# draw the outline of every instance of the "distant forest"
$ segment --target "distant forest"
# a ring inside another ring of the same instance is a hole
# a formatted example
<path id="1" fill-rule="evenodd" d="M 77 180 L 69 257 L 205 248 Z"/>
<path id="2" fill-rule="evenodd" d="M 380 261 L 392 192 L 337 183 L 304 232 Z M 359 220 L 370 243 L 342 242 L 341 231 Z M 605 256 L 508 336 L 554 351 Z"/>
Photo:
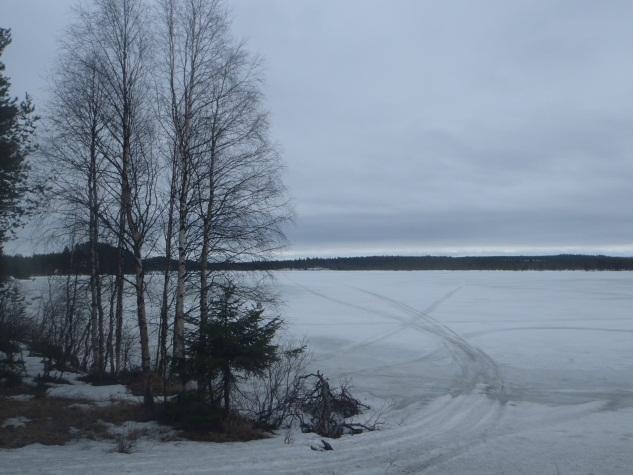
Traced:
<path id="1" fill-rule="evenodd" d="M 364 270 L 499 270 L 515 271 L 536 270 L 594 270 L 633 271 L 633 257 L 619 257 L 583 255 L 554 255 L 552 256 L 486 256 L 464 257 L 428 256 L 382 256 L 319 258 L 241 262 L 223 262 L 209 263 L 209 270 L 226 270 L 249 271 L 290 269 L 295 270 L 322 269 L 347 271 Z M 72 253 L 67 247 L 63 252 L 28 256 L 3 256 L 2 265 L 6 274 L 19 278 L 34 276 L 60 274 L 90 274 L 90 256 L 88 243 L 75 246 Z M 102 274 L 116 274 L 117 249 L 106 244 L 100 244 L 99 255 L 99 267 Z M 144 267 L 147 272 L 165 270 L 167 262 L 165 257 L 158 256 L 144 259 Z M 125 273 L 132 273 L 134 268 L 133 253 L 125 252 Z M 187 261 L 188 271 L 197 271 L 201 268 L 198 261 Z M 172 259 L 171 269 L 175 269 L 178 263 Z"/>

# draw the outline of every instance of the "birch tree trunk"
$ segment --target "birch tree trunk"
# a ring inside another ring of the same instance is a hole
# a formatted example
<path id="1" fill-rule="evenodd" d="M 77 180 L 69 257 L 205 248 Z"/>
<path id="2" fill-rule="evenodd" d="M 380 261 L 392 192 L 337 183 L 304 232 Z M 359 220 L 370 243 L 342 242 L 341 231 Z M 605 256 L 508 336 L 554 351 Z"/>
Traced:
<path id="1" fill-rule="evenodd" d="M 121 357 L 123 277 L 123 248 L 126 243 L 133 253 L 134 288 L 136 295 L 136 309 L 144 387 L 144 406 L 149 409 L 153 407 L 153 398 L 151 382 L 151 360 L 149 348 L 148 322 L 146 310 L 146 290 L 143 260 L 144 244 L 156 222 L 157 208 L 155 201 L 156 178 L 158 171 L 153 152 L 154 141 L 152 120 L 149 116 L 146 95 L 152 63 L 149 33 L 146 27 L 148 20 L 147 7 L 142 0 L 95 0 L 96 7 L 93 14 L 95 26 L 92 32 L 92 39 L 96 46 L 101 78 L 106 87 L 108 102 L 112 117 L 107 123 L 111 143 L 106 153 L 109 162 L 117 174 L 121 188 L 118 224 L 119 264 L 117 279 L 117 292 L 115 357 L 117 370 L 120 369 Z"/>
<path id="2" fill-rule="evenodd" d="M 158 361 L 158 370 L 165 381 L 167 374 L 167 361 L 168 357 L 167 350 L 167 342 L 169 330 L 169 296 L 172 266 L 172 251 L 173 229 L 175 201 L 176 185 L 177 175 L 176 177 L 175 163 L 172 156 L 172 167 L 170 185 L 170 195 L 168 209 L 167 224 L 165 236 L 165 255 L 166 261 L 164 275 L 162 296 L 161 300 L 160 321 L 159 346 Z"/>

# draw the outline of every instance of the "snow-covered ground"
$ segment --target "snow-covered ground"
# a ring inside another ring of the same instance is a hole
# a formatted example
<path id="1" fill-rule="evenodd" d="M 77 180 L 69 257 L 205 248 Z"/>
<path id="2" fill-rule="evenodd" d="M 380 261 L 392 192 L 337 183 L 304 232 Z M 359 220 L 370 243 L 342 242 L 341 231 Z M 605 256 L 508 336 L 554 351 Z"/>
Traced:
<path id="1" fill-rule="evenodd" d="M 633 273 L 595 272 L 369 272 L 292 271 L 274 273 L 285 304 L 282 308 L 289 335 L 308 338 L 315 365 L 333 380 L 351 378 L 355 394 L 370 403 L 385 423 L 382 430 L 331 441 L 335 451 L 319 452 L 309 450 L 316 436 L 294 433 L 287 445 L 283 433 L 271 439 L 244 443 L 140 442 L 132 455 L 113 453 L 111 443 L 80 441 L 61 447 L 30 446 L 15 450 L 0 450 L 0 473 L 360 473 L 536 473 L 589 474 L 632 473 L 633 461 Z"/>

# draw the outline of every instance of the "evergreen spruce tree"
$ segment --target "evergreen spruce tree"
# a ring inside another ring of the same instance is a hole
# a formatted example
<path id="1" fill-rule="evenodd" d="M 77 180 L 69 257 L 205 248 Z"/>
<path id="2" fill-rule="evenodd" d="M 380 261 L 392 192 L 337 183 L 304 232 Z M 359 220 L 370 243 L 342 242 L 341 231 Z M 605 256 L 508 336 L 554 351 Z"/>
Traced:
<path id="1" fill-rule="evenodd" d="M 0 260 L 2 257 L 3 245 L 20 223 L 22 219 L 31 208 L 33 204 L 23 200 L 28 190 L 27 175 L 29 168 L 26 162 L 26 157 L 34 150 L 33 137 L 35 130 L 34 125 L 37 118 L 33 115 L 34 109 L 28 94 L 24 100 L 18 103 L 18 99 L 9 95 L 10 81 L 4 74 L 5 65 L 0 60 Z M 0 57 L 11 41 L 10 29 L 0 28 Z"/>
<path id="2" fill-rule="evenodd" d="M 272 364 L 277 358 L 278 347 L 272 341 L 283 322 L 278 318 L 266 319 L 262 306 L 248 307 L 238 294 L 234 284 L 229 284 L 223 288 L 219 297 L 212 302 L 209 320 L 200 324 L 197 331 L 192 334 L 189 340 L 188 354 L 193 374 L 203 386 L 198 388 L 209 392 L 213 401 L 221 401 L 226 415 L 230 414 L 230 402 L 233 386 L 238 377 L 253 374 L 258 374 Z M 219 394 L 215 395 L 213 389 L 214 381 L 219 383 Z"/>

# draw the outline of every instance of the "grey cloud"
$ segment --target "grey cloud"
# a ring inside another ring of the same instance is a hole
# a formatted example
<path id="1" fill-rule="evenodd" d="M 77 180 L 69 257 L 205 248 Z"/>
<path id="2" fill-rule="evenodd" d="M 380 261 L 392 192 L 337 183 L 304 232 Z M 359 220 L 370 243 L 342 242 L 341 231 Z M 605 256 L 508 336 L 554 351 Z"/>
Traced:
<path id="1" fill-rule="evenodd" d="M 495 249 L 502 254 L 506 248 L 533 249 L 550 254 L 554 245 L 560 253 L 575 249 L 597 252 L 631 252 L 630 237 L 633 232 L 633 219 L 613 226 L 614 216 L 606 214 L 582 213 L 563 213 L 559 209 L 546 212 L 521 214 L 496 212 L 437 214 L 433 213 L 401 214 L 330 215 L 313 218 L 297 227 L 291 236 L 306 249 L 334 249 L 338 246 L 351 250 L 361 242 L 361 249 L 370 249 L 379 253 L 420 253 L 452 252 L 458 254 L 479 249 Z M 336 243 L 332 247 L 326 243 Z"/>
<path id="2" fill-rule="evenodd" d="M 235 0 L 229 3 L 234 13 L 234 34 L 248 39 L 250 49 L 264 56 L 267 75 L 265 90 L 272 115 L 274 134 L 282 147 L 287 166 L 286 181 L 297 207 L 297 225 L 288 229 L 292 254 L 324 249 L 335 254 L 368 249 L 392 254 L 400 249 L 480 249 L 492 253 L 512 252 L 520 248 L 554 252 L 573 249 L 633 251 L 633 185 L 633 31 L 630 27 L 633 5 L 631 1 L 549 0 L 422 1 L 336 0 Z M 51 53 L 50 43 L 68 20 L 68 2 L 26 0 L 0 4 L 0 15 L 17 34 L 12 56 L 7 55 L 7 67 L 18 91 L 41 88 Z M 48 16 L 33 20 L 24 11 Z"/>

